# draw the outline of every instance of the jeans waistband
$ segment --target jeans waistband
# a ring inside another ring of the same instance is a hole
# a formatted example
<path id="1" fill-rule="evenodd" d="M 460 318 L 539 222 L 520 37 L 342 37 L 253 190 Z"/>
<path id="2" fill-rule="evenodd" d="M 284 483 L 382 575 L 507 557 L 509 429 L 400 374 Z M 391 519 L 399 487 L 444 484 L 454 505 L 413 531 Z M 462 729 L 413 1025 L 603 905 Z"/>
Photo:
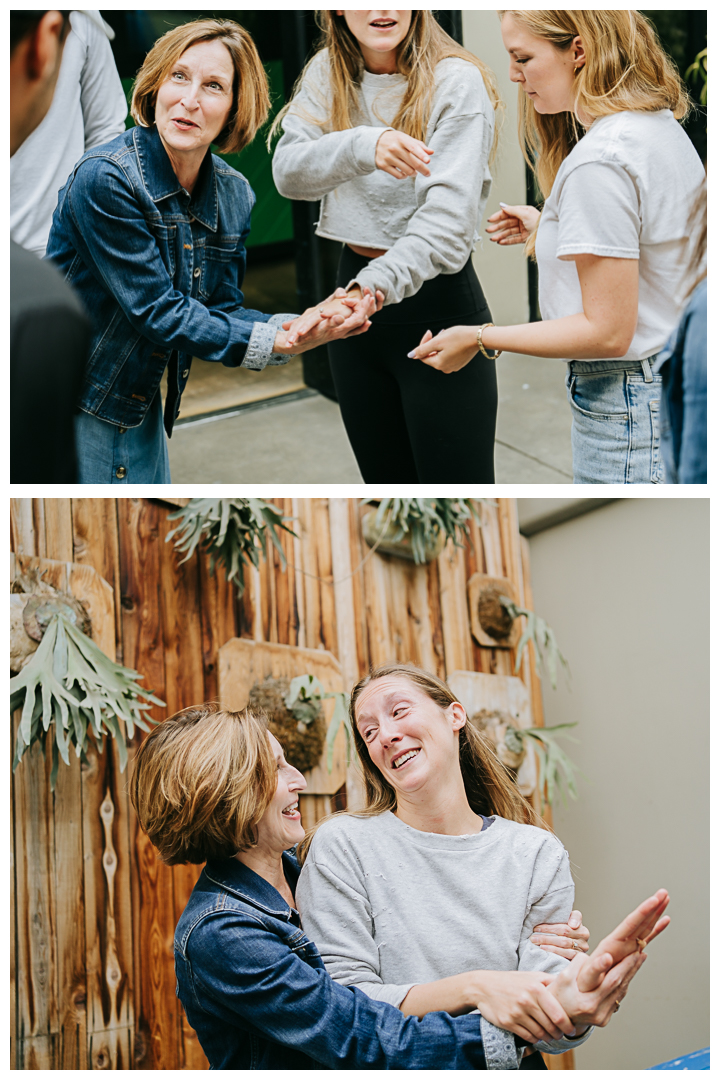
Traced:
<path id="1" fill-rule="evenodd" d="M 631 361 L 622 359 L 603 361 L 568 361 L 568 375 L 607 374 L 617 372 L 633 372 L 642 373 L 646 382 L 653 382 L 652 366 L 656 358 L 655 355 L 645 359 Z"/>

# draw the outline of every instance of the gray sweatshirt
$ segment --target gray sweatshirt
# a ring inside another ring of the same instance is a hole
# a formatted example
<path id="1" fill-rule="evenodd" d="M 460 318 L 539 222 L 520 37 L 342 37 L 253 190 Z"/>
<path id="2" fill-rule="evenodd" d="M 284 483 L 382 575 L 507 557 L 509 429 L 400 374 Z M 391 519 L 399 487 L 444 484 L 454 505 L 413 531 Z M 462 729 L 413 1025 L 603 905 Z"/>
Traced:
<path id="1" fill-rule="evenodd" d="M 529 942 L 534 926 L 543 922 L 566 922 L 573 907 L 574 891 L 567 853 L 558 839 L 546 831 L 497 817 L 479 834 L 452 836 L 416 831 L 389 812 L 368 819 L 344 814 L 328 821 L 317 832 L 295 891 L 304 929 L 317 946 L 331 977 L 345 985 L 356 985 L 371 997 L 399 1006 L 413 985 L 476 970 L 560 972 L 569 962 Z M 488 1066 L 516 1068 L 513 1037 L 483 1020 L 483 1035 L 502 1063 Z M 559 1053 L 585 1040 L 560 1041 L 539 1048 Z"/>
<path id="2" fill-rule="evenodd" d="M 390 304 L 415 294 L 426 280 L 463 269 L 479 236 L 478 229 L 492 184 L 488 164 L 494 129 L 494 112 L 479 69 L 467 61 L 452 57 L 436 65 L 436 83 L 425 143 L 434 151 L 429 166 L 432 176 L 397 179 L 375 166 L 375 152 L 379 136 L 390 128 L 405 91 L 406 79 L 400 75 L 377 75 L 364 71 L 360 88 L 360 111 L 353 129 L 332 132 L 329 125 L 329 82 L 327 53 L 324 49 L 313 59 L 283 124 L 283 133 L 273 157 L 273 177 L 280 194 L 295 200 L 322 200 L 317 235 L 360 246 L 386 250 L 386 254 L 370 262 L 356 279 L 361 285 L 382 290 Z"/>

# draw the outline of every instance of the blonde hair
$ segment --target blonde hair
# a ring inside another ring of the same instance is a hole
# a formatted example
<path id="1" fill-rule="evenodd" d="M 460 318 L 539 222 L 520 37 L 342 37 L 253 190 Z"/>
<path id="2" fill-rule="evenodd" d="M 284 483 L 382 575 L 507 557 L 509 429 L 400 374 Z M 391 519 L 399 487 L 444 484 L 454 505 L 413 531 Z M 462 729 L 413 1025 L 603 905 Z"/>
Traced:
<path id="1" fill-rule="evenodd" d="M 653 26 L 640 11 L 595 9 L 576 11 L 508 10 L 498 11 L 499 16 L 510 15 L 532 35 L 549 41 L 559 50 L 569 49 L 575 37 L 579 36 L 585 51 L 585 64 L 576 71 L 574 113 L 539 114 L 523 90 L 519 87 L 519 136 L 526 160 L 534 172 L 543 198 L 549 195 L 560 166 L 581 137 L 576 118 L 579 110 L 593 119 L 624 111 L 657 111 L 668 108 L 679 121 L 687 115 L 691 102 L 674 63 L 662 48 Z M 534 232 L 527 241 L 526 250 L 533 254 L 535 237 Z"/>
<path id="2" fill-rule="evenodd" d="M 523 797 L 489 741 L 470 723 L 466 722 L 459 732 L 459 761 L 465 793 L 472 812 L 485 817 L 495 815 L 524 824 L 531 824 L 552 832 L 550 827 Z M 349 712 L 365 790 L 366 807 L 359 811 L 341 811 L 360 817 L 374 816 L 397 809 L 397 796 L 394 788 L 371 760 L 367 747 L 358 730 L 356 712 L 358 699 L 367 686 L 378 679 L 401 676 L 415 684 L 443 711 L 458 700 L 444 681 L 432 674 L 409 664 L 390 664 L 373 669 L 355 685 L 351 693 Z M 307 833 L 298 850 L 298 856 L 303 862 L 317 828 L 324 822 L 320 822 Z"/>
<path id="3" fill-rule="evenodd" d="M 264 719 L 247 710 L 232 713 L 214 704 L 205 704 L 178 712 L 154 729 L 138 749 L 130 782 L 130 798 L 141 825 L 166 864 L 200 863 L 213 858 L 228 858 L 257 844 L 255 829 L 276 791 L 277 773 Z"/>
<path id="4" fill-rule="evenodd" d="M 270 98 L 267 77 L 255 45 L 249 33 L 234 21 L 221 19 L 201 19 L 186 23 L 170 30 L 157 40 L 147 55 L 134 84 L 130 113 L 140 126 L 150 127 L 154 124 L 157 93 L 173 66 L 188 49 L 199 42 L 217 40 L 226 46 L 232 59 L 234 71 L 233 90 L 233 104 L 227 124 L 215 141 L 222 153 L 236 153 L 248 145 L 266 120 L 270 109 Z"/>
<path id="5" fill-rule="evenodd" d="M 440 26 L 429 10 L 413 11 L 409 30 L 398 51 L 397 72 L 407 78 L 406 90 L 391 127 L 419 140 L 425 140 L 435 87 L 435 68 L 440 61 L 449 58 L 459 58 L 470 63 L 480 71 L 491 103 L 496 113 L 503 107 L 495 76 L 491 69 L 477 57 L 454 41 Z M 328 124 L 333 132 L 353 128 L 359 109 L 359 87 L 365 67 L 359 44 L 347 26 L 345 19 L 334 11 L 316 11 L 316 20 L 322 32 L 318 51 L 326 49 L 329 66 L 329 92 L 328 115 L 323 118 L 309 118 L 321 125 Z M 276 117 L 270 132 L 268 144 L 280 128 L 285 115 L 293 106 L 293 101 L 313 60 L 306 65 L 296 83 L 291 100 Z M 495 157 L 499 126 L 496 122 L 490 159 Z"/>

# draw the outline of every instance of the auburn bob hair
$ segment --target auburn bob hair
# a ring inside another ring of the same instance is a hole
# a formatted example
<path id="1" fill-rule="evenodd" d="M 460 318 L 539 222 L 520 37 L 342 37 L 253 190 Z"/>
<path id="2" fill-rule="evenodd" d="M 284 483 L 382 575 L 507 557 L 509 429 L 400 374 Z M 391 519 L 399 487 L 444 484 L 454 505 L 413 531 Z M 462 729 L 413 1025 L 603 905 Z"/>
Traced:
<path id="1" fill-rule="evenodd" d="M 172 67 L 190 47 L 200 42 L 218 40 L 226 46 L 232 59 L 234 69 L 233 92 L 233 103 L 227 125 L 216 139 L 217 148 L 224 153 L 236 153 L 248 145 L 265 122 L 270 108 L 270 98 L 267 77 L 255 45 L 249 33 L 234 21 L 221 19 L 201 19 L 186 23 L 170 30 L 155 42 L 138 73 L 134 86 L 131 105 L 131 115 L 140 126 L 151 127 L 155 120 L 155 109 L 159 87 L 169 75 Z"/>
<path id="2" fill-rule="evenodd" d="M 493 71 L 477 57 L 454 41 L 442 28 L 429 10 L 413 11 L 409 30 L 398 51 L 397 72 L 407 78 L 407 87 L 398 111 L 391 124 L 392 128 L 424 141 L 435 88 L 435 67 L 441 60 L 452 57 L 466 60 L 481 72 L 491 104 L 496 112 L 503 107 Z M 330 74 L 326 118 L 309 118 L 321 125 L 328 124 L 331 131 L 347 130 L 354 126 L 359 104 L 359 86 L 364 69 L 362 53 L 357 41 L 348 28 L 344 17 L 333 10 L 316 11 L 316 20 L 321 30 L 321 39 L 317 51 L 327 50 Z M 270 134 L 270 140 L 282 126 L 282 118 L 293 105 L 292 98 L 275 119 Z M 491 162 L 496 152 L 499 126 L 496 122 L 491 153 Z M 297 93 L 308 69 L 308 63 L 298 79 L 293 94 Z"/>
<path id="3" fill-rule="evenodd" d="M 531 824 L 552 832 L 550 827 L 521 795 L 515 783 L 487 740 L 471 723 L 467 722 L 459 731 L 459 762 L 466 795 L 472 811 L 485 817 L 495 815 L 524 824 Z M 356 713 L 358 700 L 367 686 L 380 678 L 401 676 L 415 684 L 443 711 L 458 700 L 445 682 L 436 676 L 412 665 L 388 664 L 374 669 L 357 683 L 352 690 L 349 709 L 355 745 L 360 763 L 366 798 L 366 807 L 359 811 L 341 811 L 360 817 L 374 816 L 397 809 L 397 796 L 393 787 L 372 762 L 367 747 L 358 730 Z M 320 822 L 307 833 L 298 850 L 299 858 L 303 861 Z"/>
<path id="4" fill-rule="evenodd" d="M 177 712 L 153 730 L 137 751 L 130 783 L 130 798 L 142 827 L 166 864 L 201 863 L 214 858 L 227 858 L 254 846 L 257 841 L 255 829 L 276 791 L 277 774 L 264 719 L 247 710 L 232 713 L 212 703 Z"/>

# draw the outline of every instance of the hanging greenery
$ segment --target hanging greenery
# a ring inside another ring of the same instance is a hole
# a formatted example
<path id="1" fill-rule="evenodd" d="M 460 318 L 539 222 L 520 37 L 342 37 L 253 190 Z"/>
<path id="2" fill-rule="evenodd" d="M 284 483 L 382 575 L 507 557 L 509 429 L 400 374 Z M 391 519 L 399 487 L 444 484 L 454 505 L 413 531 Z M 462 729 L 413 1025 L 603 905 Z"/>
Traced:
<path id="1" fill-rule="evenodd" d="M 320 762 L 325 742 L 326 728 L 322 699 L 316 699 L 315 695 L 296 701 L 291 695 L 291 683 L 288 677 L 268 675 L 250 689 L 248 702 L 249 708 L 261 710 L 267 716 L 269 729 L 282 745 L 287 761 L 301 772 L 305 773 L 313 768 Z"/>
<path id="2" fill-rule="evenodd" d="M 569 673 L 569 664 L 560 651 L 553 629 L 536 613 L 518 606 L 509 597 L 501 596 L 499 600 L 513 620 L 522 616 L 527 620 L 526 627 L 517 645 L 515 673 L 520 669 L 523 653 L 529 641 L 533 641 L 536 653 L 536 671 L 540 676 L 540 662 L 546 668 L 553 689 L 557 689 L 557 678 L 558 664 L 563 665 Z"/>
<path id="3" fill-rule="evenodd" d="M 578 797 L 575 775 L 576 766 L 559 745 L 556 740 L 558 733 L 564 732 L 563 736 L 574 742 L 579 741 L 566 734 L 566 729 L 577 726 L 577 723 L 567 723 L 546 727 L 536 727 L 524 729 L 508 725 L 505 734 L 505 744 L 511 752 L 517 753 L 524 749 L 524 745 L 528 743 L 532 745 L 538 757 L 539 767 L 538 787 L 541 797 L 541 813 L 545 808 L 546 804 L 553 805 L 557 791 L 561 794 L 564 802 L 567 802 L 565 792 L 574 799 Z"/>
<path id="4" fill-rule="evenodd" d="M 702 106 L 707 106 L 707 47 L 697 54 L 694 60 L 685 73 L 685 80 L 700 86 L 700 92 L 699 101 Z"/>
<path id="5" fill-rule="evenodd" d="M 463 538 L 469 538 L 469 526 L 471 519 L 481 522 L 481 512 L 478 504 L 489 501 L 480 499 L 418 499 L 386 498 L 380 500 L 374 515 L 373 532 L 392 544 L 401 543 L 407 536 L 412 557 L 416 564 L 423 564 L 436 557 L 450 539 L 457 548 L 463 546 Z M 371 503 L 372 499 L 364 499 L 363 504 Z M 378 545 L 382 551 L 382 540 Z"/>
<path id="6" fill-rule="evenodd" d="M 332 773 L 334 744 L 341 727 L 345 728 L 346 736 L 347 765 L 351 762 L 354 744 L 351 721 L 349 715 L 349 695 L 342 691 L 325 691 L 321 681 L 311 674 L 305 674 L 292 679 L 285 702 L 288 708 L 296 717 L 299 723 L 303 723 L 306 715 L 321 707 L 322 700 L 334 698 L 335 704 L 327 735 L 327 772 Z"/>
<path id="7" fill-rule="evenodd" d="M 267 537 L 269 536 L 280 557 L 282 569 L 286 569 L 286 560 L 276 529 L 282 529 L 293 536 L 297 536 L 286 524 L 281 511 L 272 504 L 260 499 L 191 499 L 187 506 L 170 515 L 169 520 L 179 519 L 180 523 L 166 536 L 166 542 L 176 536 L 175 545 L 177 550 L 185 555 L 181 563 L 189 561 L 200 543 L 201 549 L 210 553 L 210 572 L 214 573 L 216 561 L 224 566 L 227 580 L 235 582 L 240 597 L 245 589 L 244 567 L 248 561 L 258 568 L 260 554 L 267 558 Z"/>
<path id="8" fill-rule="evenodd" d="M 148 722 L 155 723 L 143 714 L 153 703 L 161 706 L 165 703 L 137 684 L 141 675 L 110 660 L 95 643 L 62 614 L 54 614 L 49 621 L 37 650 L 10 683 L 10 710 L 22 708 L 13 764 L 14 772 L 28 747 L 39 740 L 45 752 L 45 735 L 53 725 L 51 789 L 55 789 L 60 757 L 69 766 L 69 747 L 74 745 L 76 756 L 86 763 L 90 733 L 102 753 L 105 734 L 117 739 L 121 772 L 127 763 L 126 737 L 133 738 L 136 727 L 149 732 Z"/>

